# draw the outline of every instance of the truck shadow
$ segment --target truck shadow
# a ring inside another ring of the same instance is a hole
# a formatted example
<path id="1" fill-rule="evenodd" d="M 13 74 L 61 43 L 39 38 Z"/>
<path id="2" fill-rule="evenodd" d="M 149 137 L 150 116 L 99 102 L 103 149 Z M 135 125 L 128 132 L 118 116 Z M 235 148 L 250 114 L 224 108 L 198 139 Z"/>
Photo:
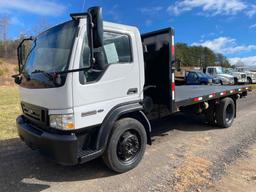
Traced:
<path id="1" fill-rule="evenodd" d="M 62 182 L 83 181 L 102 178 L 111 176 L 115 174 L 106 167 L 103 163 L 101 159 L 97 159 L 91 162 L 81 165 L 69 167 L 60 166 L 50 161 L 35 151 L 33 151 L 28 148 L 18 139 L 14 139 L 10 140 L 0 141 L 0 187 L 1 191 L 17 191 L 15 192 L 24 191 L 32 191 L 34 192 L 41 191 L 50 187 L 48 182 Z"/>
<path id="2" fill-rule="evenodd" d="M 0 141 L 0 185 L 1 191 L 33 191 L 35 192 L 50 188 L 49 182 L 62 182 L 83 181 L 103 178 L 112 176 L 117 174 L 108 169 L 104 164 L 101 159 L 97 159 L 91 162 L 81 165 L 70 167 L 61 166 L 54 163 L 45 158 L 35 151 L 30 150 L 29 148 L 18 139 L 12 139 L 10 140 Z M 159 120 L 152 123 L 153 130 L 152 137 L 163 136 L 173 129 L 184 131 L 206 131 L 214 128 L 205 125 L 202 118 L 195 116 L 190 116 L 182 114 L 177 114 L 170 117 Z"/>
<path id="3" fill-rule="evenodd" d="M 220 129 L 219 128 L 208 125 L 204 116 L 202 115 L 196 115 L 190 114 L 178 113 L 167 117 L 165 117 L 159 120 L 152 121 L 152 137 L 157 136 L 166 135 L 169 131 L 174 130 L 178 130 L 188 132 L 199 132 L 212 130 L 216 129 Z"/>

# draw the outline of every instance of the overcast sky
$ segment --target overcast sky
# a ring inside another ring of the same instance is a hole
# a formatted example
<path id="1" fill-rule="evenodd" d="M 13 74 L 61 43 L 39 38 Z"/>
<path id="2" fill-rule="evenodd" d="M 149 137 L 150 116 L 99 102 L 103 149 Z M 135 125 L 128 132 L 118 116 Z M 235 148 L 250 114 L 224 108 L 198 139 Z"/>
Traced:
<path id="1" fill-rule="evenodd" d="M 236 63 L 239 59 L 250 65 L 256 65 L 256 1 L 252 0 L 160 0 L 131 0 L 127 1 L 113 0 L 85 0 L 84 10 L 91 6 L 98 5 L 104 7 L 104 18 L 109 21 L 137 26 L 142 33 L 167 27 L 173 27 L 176 31 L 176 41 L 186 43 L 190 45 L 201 45 L 206 46 L 212 49 L 216 52 L 222 53 L 229 58 L 232 63 Z M 13 38 L 18 37 L 20 33 L 31 31 L 33 26 L 43 21 L 53 25 L 70 19 L 68 13 L 77 12 L 81 12 L 83 9 L 84 0 L 0 0 L 0 15 L 10 16 L 9 38 Z"/>

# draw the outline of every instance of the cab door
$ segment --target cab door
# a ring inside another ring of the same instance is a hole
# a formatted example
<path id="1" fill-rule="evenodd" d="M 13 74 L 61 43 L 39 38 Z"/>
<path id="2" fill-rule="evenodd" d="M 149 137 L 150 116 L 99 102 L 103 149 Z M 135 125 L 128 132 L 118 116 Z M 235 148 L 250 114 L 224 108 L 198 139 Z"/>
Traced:
<path id="1" fill-rule="evenodd" d="M 104 54 L 103 61 L 106 66 L 104 70 L 95 70 L 91 69 L 78 73 L 74 73 L 73 82 L 74 107 L 76 128 L 88 127 L 94 125 L 101 124 L 108 113 L 116 106 L 131 102 L 139 102 L 143 97 L 143 86 L 141 85 L 140 76 L 139 60 L 137 52 L 137 38 L 133 30 L 127 29 L 120 29 L 113 26 L 108 27 L 104 26 L 104 46 L 99 49 L 102 49 Z M 86 29 L 84 29 L 83 33 L 79 38 L 78 49 L 77 47 L 76 55 L 77 55 L 74 66 L 80 67 L 87 67 L 89 60 L 89 54 L 88 38 L 86 34 Z"/>
<path id="2" fill-rule="evenodd" d="M 187 84 L 190 85 L 196 85 L 200 84 L 200 80 L 198 76 L 195 72 L 190 72 L 187 77 Z"/>

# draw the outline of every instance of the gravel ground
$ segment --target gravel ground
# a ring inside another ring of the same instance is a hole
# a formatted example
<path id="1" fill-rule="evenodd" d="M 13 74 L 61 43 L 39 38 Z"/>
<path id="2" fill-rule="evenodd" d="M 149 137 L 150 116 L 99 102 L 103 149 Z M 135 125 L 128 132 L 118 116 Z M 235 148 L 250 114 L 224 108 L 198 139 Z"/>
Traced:
<path id="1" fill-rule="evenodd" d="M 239 191 L 239 187 L 224 186 L 225 181 L 232 181 L 236 183 L 233 179 L 239 177 L 239 174 L 235 174 L 236 169 L 246 169 L 245 165 L 252 165 L 251 170 L 253 174 L 256 169 L 255 161 L 256 157 L 251 154 L 255 154 L 256 138 L 256 93 L 251 93 L 246 99 L 242 99 L 238 104 L 238 117 L 232 127 L 228 129 L 221 129 L 210 127 L 204 123 L 204 119 L 199 116 L 177 114 L 160 121 L 153 123 L 153 145 L 148 147 L 143 160 L 137 168 L 125 174 L 118 175 L 108 170 L 103 163 L 101 159 L 98 159 L 86 164 L 73 167 L 64 167 L 57 165 L 41 156 L 36 152 L 29 149 L 18 139 L 0 141 L 0 191 L 48 191 L 79 191 L 87 192 L 106 191 L 127 191 L 131 192 L 136 191 L 173 191 L 177 192 L 190 191 L 220 191 L 231 188 L 234 192 Z M 250 175 L 250 180 L 246 186 L 256 189 L 256 182 L 252 181 L 256 175 Z M 249 167 L 246 168 L 250 171 Z"/>
<path id="2" fill-rule="evenodd" d="M 255 166 L 256 158 L 256 144 L 254 144 L 245 152 L 243 156 L 227 168 L 227 173 L 222 177 L 220 181 L 217 182 L 213 185 L 208 187 L 208 192 L 239 192 L 243 191 L 250 192 L 255 192 L 256 190 L 256 164 Z"/>

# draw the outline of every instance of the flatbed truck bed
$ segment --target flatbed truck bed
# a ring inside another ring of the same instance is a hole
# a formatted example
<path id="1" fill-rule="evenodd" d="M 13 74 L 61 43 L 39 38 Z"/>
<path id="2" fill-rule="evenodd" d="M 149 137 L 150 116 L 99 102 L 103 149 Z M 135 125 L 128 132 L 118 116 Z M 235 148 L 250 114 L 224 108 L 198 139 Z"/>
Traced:
<path id="1" fill-rule="evenodd" d="M 248 91 L 248 86 L 229 86 L 209 85 L 194 85 L 192 86 L 186 85 L 182 86 L 176 86 L 175 98 L 176 106 L 177 107 L 187 106 L 193 104 L 200 102 L 212 100 L 218 98 L 226 97 L 227 96 L 237 94 L 242 94 Z"/>

